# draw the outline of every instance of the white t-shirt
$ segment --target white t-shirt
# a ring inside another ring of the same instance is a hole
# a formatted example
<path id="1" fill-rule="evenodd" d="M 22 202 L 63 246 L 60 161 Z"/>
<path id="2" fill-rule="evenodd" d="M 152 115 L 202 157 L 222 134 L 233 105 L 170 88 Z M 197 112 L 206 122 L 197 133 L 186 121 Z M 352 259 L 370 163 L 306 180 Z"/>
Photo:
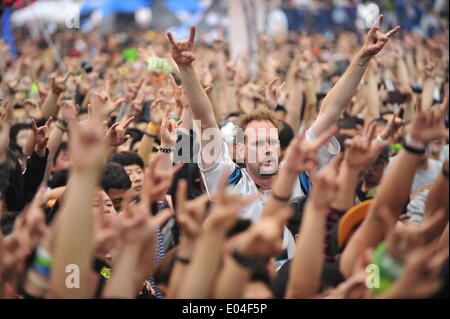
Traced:
<path id="1" fill-rule="evenodd" d="M 254 222 L 259 220 L 263 212 L 264 204 L 272 190 L 265 190 L 263 193 L 259 192 L 258 187 L 245 169 L 241 169 L 241 177 L 237 184 L 230 186 L 237 194 L 247 195 L 258 194 L 258 199 L 254 201 L 244 208 L 240 216 L 243 219 L 248 219 Z M 221 175 L 225 171 L 229 171 L 230 175 L 237 167 L 230 157 L 227 145 L 223 141 L 221 152 L 217 162 L 207 169 L 203 168 L 201 158 L 198 163 L 206 189 L 209 195 L 217 190 Z M 319 168 L 327 164 L 340 150 L 340 145 L 336 138 L 332 137 L 328 143 L 321 146 L 318 152 Z M 292 258 L 295 252 L 295 241 L 289 230 L 285 227 L 283 238 L 283 246 L 287 249 L 288 259 Z M 293 190 L 292 198 L 304 195 L 301 189 L 299 179 L 296 179 Z M 317 138 L 312 131 L 308 130 L 305 135 L 307 139 L 313 140 Z M 198 153 L 200 157 L 201 152 Z"/>

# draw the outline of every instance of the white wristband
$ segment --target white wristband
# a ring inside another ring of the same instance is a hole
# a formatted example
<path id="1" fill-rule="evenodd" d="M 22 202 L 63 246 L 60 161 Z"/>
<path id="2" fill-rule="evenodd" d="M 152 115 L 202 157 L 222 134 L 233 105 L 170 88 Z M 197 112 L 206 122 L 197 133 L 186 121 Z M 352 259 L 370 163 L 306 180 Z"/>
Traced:
<path id="1" fill-rule="evenodd" d="M 413 138 L 409 133 L 405 138 L 405 143 L 409 146 L 415 149 L 425 151 L 427 147 L 427 144 L 422 142 L 418 140 Z"/>

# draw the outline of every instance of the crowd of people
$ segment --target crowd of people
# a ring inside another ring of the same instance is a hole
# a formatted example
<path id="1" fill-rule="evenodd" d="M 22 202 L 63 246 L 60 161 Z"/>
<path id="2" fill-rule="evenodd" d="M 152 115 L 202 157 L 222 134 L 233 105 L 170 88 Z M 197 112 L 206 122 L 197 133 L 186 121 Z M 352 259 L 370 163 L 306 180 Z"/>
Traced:
<path id="1" fill-rule="evenodd" d="M 17 57 L 10 56 L 7 44 L 0 43 L 0 298 L 224 298 L 322 298 L 329 299 L 396 298 L 448 298 L 449 193 L 448 174 L 448 23 L 429 37 L 386 25 L 381 14 L 364 36 L 344 31 L 331 40 L 319 32 L 301 33 L 273 41 L 261 34 L 258 52 L 258 76 L 249 75 L 246 55 L 231 59 L 225 35 L 219 34 L 212 45 L 206 44 L 191 26 L 189 39 L 175 40 L 171 33 L 135 31 L 102 35 L 94 31 L 87 34 L 66 30 L 54 34 L 55 48 L 31 41 L 24 30 L 17 34 Z"/>

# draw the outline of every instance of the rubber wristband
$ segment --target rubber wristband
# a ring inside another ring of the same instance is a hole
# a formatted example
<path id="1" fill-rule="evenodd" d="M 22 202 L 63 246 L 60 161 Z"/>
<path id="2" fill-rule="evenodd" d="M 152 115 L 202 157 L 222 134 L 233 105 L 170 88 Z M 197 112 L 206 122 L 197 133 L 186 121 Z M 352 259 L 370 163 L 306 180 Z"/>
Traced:
<path id="1" fill-rule="evenodd" d="M 45 277 L 50 277 L 51 273 L 51 269 L 50 267 L 46 267 L 39 264 L 35 262 L 32 267 L 34 271 L 41 275 Z"/>
<path id="2" fill-rule="evenodd" d="M 147 130 L 151 132 L 157 132 L 159 129 L 159 127 L 155 125 L 151 122 L 147 125 Z"/>
<path id="3" fill-rule="evenodd" d="M 158 146 L 158 151 L 164 153 L 172 153 L 173 151 L 173 149 L 172 148 L 168 149 L 167 148 L 163 148 L 160 146 Z"/>
<path id="4" fill-rule="evenodd" d="M 411 148 L 418 150 L 423 150 L 425 153 L 427 146 L 427 144 L 422 142 L 418 140 L 413 138 L 409 133 L 408 135 L 406 135 L 404 142 L 404 144 L 409 146 Z"/>
<path id="5" fill-rule="evenodd" d="M 417 149 L 406 144 L 406 142 L 403 142 L 403 149 L 404 149 L 408 152 L 414 154 L 420 155 L 425 154 L 426 150 Z"/>
<path id="6" fill-rule="evenodd" d="M 58 123 L 62 125 L 62 126 L 66 128 L 68 125 L 67 121 L 63 120 L 65 119 L 57 118 L 56 121 Z"/>
<path id="7" fill-rule="evenodd" d="M 56 124 L 56 126 L 58 129 L 64 133 L 68 132 L 66 131 L 68 130 L 64 127 L 58 124 Z"/>
<path id="8" fill-rule="evenodd" d="M 152 138 L 156 138 L 156 133 L 155 135 L 152 131 L 152 133 L 146 131 L 142 132 L 147 136 Z"/>

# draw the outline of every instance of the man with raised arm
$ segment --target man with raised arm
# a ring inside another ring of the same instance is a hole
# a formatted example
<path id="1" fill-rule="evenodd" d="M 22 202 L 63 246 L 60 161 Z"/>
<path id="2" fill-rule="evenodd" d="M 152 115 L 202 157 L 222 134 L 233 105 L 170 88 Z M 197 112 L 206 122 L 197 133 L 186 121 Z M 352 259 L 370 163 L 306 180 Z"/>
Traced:
<path id="1" fill-rule="evenodd" d="M 207 190 L 209 194 L 217 190 L 221 174 L 225 171 L 230 172 L 229 183 L 234 186 L 235 191 L 244 195 L 259 194 L 259 198 L 244 209 L 241 217 L 256 221 L 261 217 L 265 201 L 271 193 L 272 184 L 279 167 L 279 152 L 278 123 L 270 111 L 258 109 L 242 116 L 239 121 L 238 126 L 244 133 L 244 141 L 237 141 L 237 153 L 245 161 L 245 168 L 238 168 L 230 157 L 227 146 L 221 137 L 219 127 L 215 119 L 213 110 L 208 97 L 202 87 L 197 74 L 192 64 L 195 59 L 194 50 L 195 26 L 191 26 L 189 39 L 175 41 L 171 33 L 166 32 L 171 45 L 171 53 L 180 70 L 180 75 L 190 103 L 194 119 L 200 122 L 201 137 L 200 142 L 201 148 L 199 166 Z M 344 109 L 354 94 L 372 57 L 380 52 L 390 37 L 398 31 L 399 26 L 385 34 L 379 32 L 379 27 L 384 16 L 380 16 L 372 27 L 362 48 L 356 56 L 345 73 L 325 98 L 319 115 L 311 127 L 305 134 L 308 141 L 320 140 L 322 144 L 315 148 L 309 148 L 315 151 L 319 168 L 325 166 L 340 150 L 339 142 L 332 136 L 334 127 Z M 303 178 L 296 178 L 292 195 L 297 196 L 307 192 L 309 188 L 309 179 L 307 174 L 303 174 Z M 286 228 L 284 234 L 284 244 L 287 248 L 289 258 L 294 252 L 295 246 L 292 236 Z M 290 198 L 286 198 L 271 194 L 276 200 L 288 202 Z M 282 165 L 281 170 L 289 170 L 293 165 Z"/>

